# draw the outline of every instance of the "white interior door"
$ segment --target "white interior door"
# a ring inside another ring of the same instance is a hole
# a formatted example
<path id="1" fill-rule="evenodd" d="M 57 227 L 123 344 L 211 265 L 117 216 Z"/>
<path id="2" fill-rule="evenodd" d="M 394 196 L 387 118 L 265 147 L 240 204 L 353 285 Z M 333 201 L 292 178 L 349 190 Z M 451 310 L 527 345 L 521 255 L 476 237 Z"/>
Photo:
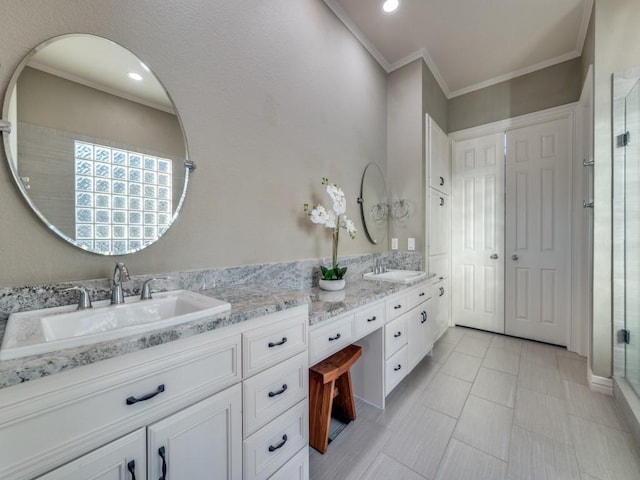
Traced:
<path id="1" fill-rule="evenodd" d="M 452 316 L 456 324 L 500 333 L 504 332 L 504 133 L 499 133 L 455 143 L 453 155 L 452 272 L 452 288 L 455 293 L 456 300 L 452 302 Z"/>
<path id="2" fill-rule="evenodd" d="M 506 191 L 506 238 L 505 281 L 511 293 L 507 293 L 505 305 L 505 332 L 510 335 L 538 340 L 561 345 L 567 345 L 571 292 L 571 178 L 570 171 L 572 150 L 571 145 L 572 136 L 570 119 L 563 118 L 507 132 Z"/>

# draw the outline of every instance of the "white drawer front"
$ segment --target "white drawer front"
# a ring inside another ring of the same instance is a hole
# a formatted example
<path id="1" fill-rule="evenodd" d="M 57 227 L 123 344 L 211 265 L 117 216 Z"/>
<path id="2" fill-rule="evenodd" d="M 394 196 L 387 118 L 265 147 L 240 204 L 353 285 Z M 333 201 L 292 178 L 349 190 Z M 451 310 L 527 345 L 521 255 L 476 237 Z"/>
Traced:
<path id="1" fill-rule="evenodd" d="M 433 286 L 425 283 L 417 288 L 412 289 L 408 294 L 408 308 L 411 309 L 417 306 L 428 299 L 432 298 L 433 294 Z"/>
<path id="2" fill-rule="evenodd" d="M 244 437 L 248 436 L 306 397 L 308 392 L 308 354 L 304 352 L 282 363 L 256 375 L 243 382 L 243 411 Z"/>
<path id="3" fill-rule="evenodd" d="M 307 337 L 308 315 L 296 313 L 285 317 L 278 321 L 243 333 L 243 376 L 246 378 L 281 362 L 305 350 L 307 345 Z"/>
<path id="4" fill-rule="evenodd" d="M 385 357 L 388 358 L 395 353 L 407 343 L 407 320 L 406 316 L 402 316 L 385 325 Z"/>
<path id="5" fill-rule="evenodd" d="M 190 349 L 104 375 L 99 374 L 99 365 L 86 367 L 98 371 L 94 379 L 53 391 L 40 397 L 35 396 L 16 405 L 4 406 L 0 401 L 0 437 L 10 439 L 29 439 L 24 442 L 3 442 L 0 451 L 0 479 L 30 478 L 98 447 L 135 429 L 146 425 L 240 381 L 240 335 L 237 334 Z"/>
<path id="6" fill-rule="evenodd" d="M 308 402 L 304 400 L 261 429 L 244 441 L 244 472 L 243 479 L 248 480 L 264 480 L 277 471 L 302 448 L 308 444 Z"/>
<path id="7" fill-rule="evenodd" d="M 304 447 L 279 470 L 269 479 L 271 480 L 309 480 L 309 458 L 308 447 Z"/>
<path id="8" fill-rule="evenodd" d="M 403 348 L 386 361 L 385 376 L 385 395 L 389 395 L 389 394 L 407 374 L 409 369 L 408 366 L 408 350 L 406 345 Z"/>
<path id="9" fill-rule="evenodd" d="M 354 321 L 355 335 L 356 338 L 360 338 L 377 329 L 383 326 L 385 322 L 385 306 L 384 301 L 370 307 L 355 313 Z"/>
<path id="10" fill-rule="evenodd" d="M 385 300 L 386 308 L 386 321 L 389 322 L 398 317 L 402 314 L 410 310 L 409 305 L 408 299 L 406 294 L 399 295 L 394 295 L 393 298 Z"/>
<path id="11" fill-rule="evenodd" d="M 336 352 L 345 346 L 351 343 L 355 338 L 353 326 L 354 315 L 347 315 L 347 316 L 320 327 L 310 332 L 309 349 L 309 353 L 310 365 L 312 365 Z"/>

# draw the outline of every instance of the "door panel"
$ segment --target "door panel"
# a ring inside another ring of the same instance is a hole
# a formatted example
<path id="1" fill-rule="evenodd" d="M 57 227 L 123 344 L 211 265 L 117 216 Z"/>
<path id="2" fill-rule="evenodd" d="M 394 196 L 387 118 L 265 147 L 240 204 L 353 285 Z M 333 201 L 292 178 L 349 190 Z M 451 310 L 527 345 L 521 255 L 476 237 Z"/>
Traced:
<path id="1" fill-rule="evenodd" d="M 454 143 L 453 157 L 452 246 L 452 271 L 453 289 L 460 300 L 453 302 L 453 320 L 457 324 L 504 334 L 504 283 L 503 278 L 504 262 L 504 134 L 494 134 L 488 136 Z"/>
<path id="2" fill-rule="evenodd" d="M 514 295 L 506 294 L 505 313 L 505 329 L 507 334 L 562 345 L 567 345 L 570 297 L 571 219 L 571 127 L 570 120 L 566 118 L 514 130 L 507 132 L 506 193 L 506 249 L 505 284 L 515 286 Z"/>

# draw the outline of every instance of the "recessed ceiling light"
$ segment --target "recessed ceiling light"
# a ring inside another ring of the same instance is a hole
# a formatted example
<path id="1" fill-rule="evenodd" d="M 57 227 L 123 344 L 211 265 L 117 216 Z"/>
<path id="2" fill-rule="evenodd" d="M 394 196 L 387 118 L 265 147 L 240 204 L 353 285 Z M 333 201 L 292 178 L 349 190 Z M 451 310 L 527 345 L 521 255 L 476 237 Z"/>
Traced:
<path id="1" fill-rule="evenodd" d="M 127 75 L 132 79 L 137 81 L 141 81 L 143 77 L 137 73 L 131 72 Z"/>
<path id="2" fill-rule="evenodd" d="M 399 0 L 385 0 L 382 5 L 382 10 L 386 13 L 391 13 L 395 12 L 398 8 L 400 3 Z"/>

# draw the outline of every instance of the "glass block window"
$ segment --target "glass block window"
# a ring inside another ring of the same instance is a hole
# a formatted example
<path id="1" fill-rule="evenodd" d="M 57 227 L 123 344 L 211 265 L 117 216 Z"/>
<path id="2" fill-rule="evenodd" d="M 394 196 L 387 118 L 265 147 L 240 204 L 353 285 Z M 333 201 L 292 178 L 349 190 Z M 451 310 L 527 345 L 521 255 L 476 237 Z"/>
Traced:
<path id="1" fill-rule="evenodd" d="M 87 248 L 96 251 L 123 253 L 139 249 L 154 240 L 169 227 L 172 213 L 172 160 L 81 141 L 74 141 L 75 170 L 75 206 L 76 240 Z"/>

